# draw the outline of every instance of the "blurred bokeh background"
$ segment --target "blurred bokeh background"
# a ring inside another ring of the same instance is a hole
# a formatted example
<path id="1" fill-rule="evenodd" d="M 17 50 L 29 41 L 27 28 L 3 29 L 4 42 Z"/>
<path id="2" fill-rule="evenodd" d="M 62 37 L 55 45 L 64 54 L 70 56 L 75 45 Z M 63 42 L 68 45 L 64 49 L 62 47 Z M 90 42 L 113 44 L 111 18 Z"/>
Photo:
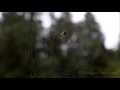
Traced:
<path id="1" fill-rule="evenodd" d="M 120 16 L 118 12 L 1 12 L 0 15 L 0 78 L 32 78 L 36 77 L 41 78 L 58 78 L 62 77 L 79 78 L 99 78 L 97 77 L 104 78 L 106 77 L 111 78 L 120 78 L 120 26 L 119 28 L 120 20 Z M 65 35 L 61 35 L 61 33 L 66 33 Z"/>

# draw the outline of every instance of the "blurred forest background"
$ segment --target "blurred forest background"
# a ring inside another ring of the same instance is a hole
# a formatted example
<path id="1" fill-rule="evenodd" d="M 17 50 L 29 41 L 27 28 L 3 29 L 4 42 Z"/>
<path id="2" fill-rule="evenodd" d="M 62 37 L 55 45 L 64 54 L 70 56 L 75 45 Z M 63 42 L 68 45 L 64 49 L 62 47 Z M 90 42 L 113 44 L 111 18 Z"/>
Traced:
<path id="1" fill-rule="evenodd" d="M 23 12 L 22 14 L 15 12 L 10 12 L 6 13 L 2 13 L 3 17 L 0 21 L 0 78 L 32 78 L 36 77 L 43 78 L 51 78 L 68 77 L 72 78 L 76 77 L 81 78 L 90 78 L 88 77 L 97 78 L 99 77 L 102 78 L 106 77 L 111 78 L 120 78 L 120 43 L 118 44 L 118 48 L 116 51 L 112 50 L 107 50 L 104 46 L 104 37 L 100 30 L 99 22 L 96 22 L 96 21 L 93 15 L 89 12 L 85 14 L 85 20 L 81 22 L 77 23 L 73 23 L 71 19 L 71 14 L 67 12 L 62 12 L 62 16 L 58 19 L 59 18 L 55 18 L 53 12 L 49 13 L 50 17 L 51 17 L 52 23 L 51 27 L 47 29 L 43 28 L 42 23 L 43 22 L 35 18 L 39 15 L 42 15 L 42 13 L 32 12 Z M 66 34 L 62 39 L 62 37 L 60 33 L 63 32 L 63 28 L 65 30 Z M 99 72 L 97 71 L 101 71 L 101 73 L 97 74 L 90 74 L 93 72 Z M 27 19 L 26 16 L 30 16 Z M 85 73 L 81 73 L 81 71 L 83 72 Z"/>

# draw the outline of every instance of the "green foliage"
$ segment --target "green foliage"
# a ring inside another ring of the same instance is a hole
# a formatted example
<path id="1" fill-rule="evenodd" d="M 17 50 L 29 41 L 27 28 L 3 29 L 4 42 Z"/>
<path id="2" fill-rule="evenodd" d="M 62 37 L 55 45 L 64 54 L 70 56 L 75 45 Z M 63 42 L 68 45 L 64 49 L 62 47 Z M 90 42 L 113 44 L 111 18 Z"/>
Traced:
<path id="1" fill-rule="evenodd" d="M 25 54 L 27 50 L 28 52 L 29 48 L 30 40 L 31 36 L 30 36 L 33 26 L 33 24 L 35 28 L 36 26 L 34 25 L 35 22 L 33 18 L 32 18 L 33 13 L 28 13 L 32 16 L 31 17 L 29 20 L 26 20 L 24 16 L 27 13 L 23 13 L 23 15 L 19 16 L 18 14 L 14 12 L 15 13 L 10 12 L 12 13 L 3 13 L 3 19 L 0 25 L 0 31 L 1 35 L 0 42 L 1 40 L 0 45 L 0 62 L 2 66 L 0 67 L 2 67 L 0 71 L 1 71 L 0 76 L 1 77 L 24 77 L 28 76 L 28 72 L 27 68 L 28 69 L 26 65 L 26 56 Z M 35 44 L 34 42 L 33 44 Z"/>
<path id="2" fill-rule="evenodd" d="M 44 36 L 43 31 L 45 30 L 42 26 L 42 22 L 34 19 L 38 14 L 34 12 L 24 12 L 23 14 L 19 15 L 15 12 L 11 12 L 7 13 L 1 13 L 3 14 L 3 18 L 0 22 L 0 77 L 3 78 L 32 78 L 36 77 L 43 78 L 57 78 L 68 77 L 75 78 L 77 77 L 82 78 L 91 77 L 95 78 L 102 77 L 116 78 L 120 77 L 120 61 L 119 57 L 120 51 L 120 43 L 118 46 L 118 51 L 108 50 L 104 47 L 104 37 L 102 33 L 100 31 L 100 27 L 98 23 L 96 21 L 94 17 L 90 12 L 86 13 L 84 21 L 78 23 L 74 23 L 71 21 L 71 17 L 70 13 L 66 12 L 63 12 L 61 17 L 59 18 L 55 18 L 53 13 L 51 11 L 50 16 L 52 21 L 52 25 L 49 29 L 50 31 L 47 36 Z M 103 72 L 105 73 L 93 74 L 94 75 L 80 73 L 78 72 L 83 72 L 83 71 L 87 73 L 88 72 L 92 73 L 93 72 Z M 63 28 L 66 32 L 66 34 L 62 39 L 61 33 L 63 32 Z M 26 14 L 30 16 L 29 18 L 25 18 Z"/>

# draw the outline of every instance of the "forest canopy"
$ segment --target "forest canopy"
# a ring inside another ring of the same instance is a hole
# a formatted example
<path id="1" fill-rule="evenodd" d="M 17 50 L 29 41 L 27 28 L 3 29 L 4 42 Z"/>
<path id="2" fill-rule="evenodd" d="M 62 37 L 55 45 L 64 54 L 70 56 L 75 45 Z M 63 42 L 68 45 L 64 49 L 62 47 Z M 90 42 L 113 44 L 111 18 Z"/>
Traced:
<path id="1" fill-rule="evenodd" d="M 53 11 L 49 13 L 52 23 L 52 25 L 48 28 L 47 29 L 43 27 L 43 22 L 35 17 L 39 17 L 43 14 L 42 13 L 32 12 L 20 12 L 22 13 L 14 12 L 8 12 L 6 13 L 2 13 L 3 18 L 0 21 L 0 77 L 3 78 L 35 78 L 33 77 L 43 78 L 91 78 L 89 77 L 96 78 L 101 77 L 116 78 L 120 77 L 120 43 L 118 44 L 118 48 L 116 51 L 112 50 L 107 50 L 104 45 L 104 40 L 105 40 L 104 36 L 101 32 L 101 28 L 100 27 L 99 22 L 97 22 L 91 12 L 87 12 L 85 15 L 85 20 L 77 23 L 73 23 L 71 19 L 71 14 L 68 12 L 62 12 L 61 17 L 59 18 L 55 18 Z"/>

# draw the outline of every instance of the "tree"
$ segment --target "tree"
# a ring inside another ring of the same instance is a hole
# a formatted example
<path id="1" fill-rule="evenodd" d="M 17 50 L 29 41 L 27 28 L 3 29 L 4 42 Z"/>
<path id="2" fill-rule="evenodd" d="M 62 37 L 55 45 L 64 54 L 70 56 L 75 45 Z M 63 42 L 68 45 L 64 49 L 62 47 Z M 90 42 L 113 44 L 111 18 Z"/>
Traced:
<path id="1" fill-rule="evenodd" d="M 103 44 L 104 40 L 102 33 L 100 32 L 100 28 L 98 24 L 95 20 L 93 15 L 90 12 L 86 13 L 85 17 L 85 21 L 81 22 L 80 22 L 77 24 L 76 24 L 71 21 L 71 17 L 69 13 L 65 11 L 59 19 L 53 18 L 54 17 L 52 13 L 51 16 L 51 17 L 54 23 L 53 23 L 51 27 L 51 31 L 49 35 L 50 37 L 55 35 L 55 32 L 58 32 L 55 39 L 54 40 L 54 52 L 57 58 L 57 59 L 61 66 L 67 68 L 72 69 L 76 69 L 80 68 L 80 70 L 86 70 L 90 71 L 90 68 L 93 69 L 93 64 L 96 65 L 96 63 L 100 63 L 104 62 L 103 65 L 107 62 L 102 61 L 98 58 L 100 58 L 102 53 L 101 52 L 105 49 Z M 65 29 L 67 33 L 64 38 L 61 39 L 60 36 L 60 32 L 62 32 L 62 29 Z M 96 62 L 95 58 L 96 59 L 99 59 L 98 62 Z M 86 75 L 83 75 L 83 77 L 86 77 Z"/>
<path id="2" fill-rule="evenodd" d="M 0 70 L 1 70 L 0 77 L 28 77 L 30 76 L 28 72 L 28 68 L 26 62 L 26 52 L 29 50 L 31 37 L 31 33 L 33 34 L 33 27 L 36 28 L 37 28 L 37 24 L 36 26 L 34 18 L 37 14 L 38 13 L 30 12 L 25 12 L 20 15 L 19 15 L 15 12 L 10 12 L 8 13 L 3 13 L 3 19 L 0 23 L 0 34 L 1 32 L 0 41 L 1 41 L 0 46 L 0 54 L 1 58 L 0 60 L 2 68 Z M 35 47 L 36 42 L 34 41 L 31 46 Z M 35 37 L 32 37 L 34 39 L 36 36 L 36 32 L 34 32 Z M 41 24 L 42 23 L 38 24 L 41 25 Z M 27 18 L 26 16 L 27 13 Z"/>

